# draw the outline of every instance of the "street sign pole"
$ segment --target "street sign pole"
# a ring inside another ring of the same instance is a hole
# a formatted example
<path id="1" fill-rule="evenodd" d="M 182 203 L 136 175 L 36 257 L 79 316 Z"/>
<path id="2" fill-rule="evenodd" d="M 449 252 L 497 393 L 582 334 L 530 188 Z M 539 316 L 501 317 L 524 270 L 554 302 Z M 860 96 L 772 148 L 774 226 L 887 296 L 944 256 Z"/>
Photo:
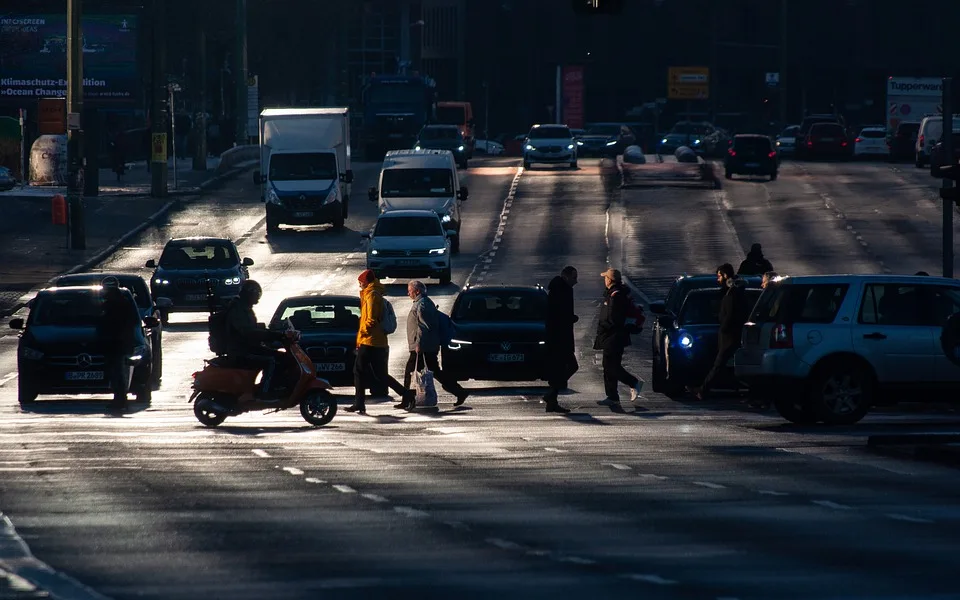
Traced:
<path id="1" fill-rule="evenodd" d="M 68 0 L 67 7 L 68 25 L 67 84 L 67 107 L 68 203 L 68 232 L 71 250 L 85 250 L 85 231 L 83 193 L 84 188 L 83 179 L 83 144 L 80 117 L 83 111 L 82 39 L 81 20 L 82 0 Z"/>
<path id="2" fill-rule="evenodd" d="M 942 203 L 942 249 L 943 277 L 953 278 L 954 262 L 953 219 L 954 203 L 944 199 Z M 952 83 L 952 77 L 942 78 L 942 132 L 953 132 Z M 953 137 L 948 133 L 942 136 L 944 160 L 949 164 L 955 164 L 953 149 Z M 942 181 L 942 188 L 946 190 L 953 187 L 953 181 L 945 177 Z"/>
<path id="3" fill-rule="evenodd" d="M 26 109 L 19 109 L 19 116 L 20 134 L 21 138 L 20 143 L 20 169 L 21 187 L 26 187 L 29 181 L 26 171 Z"/>

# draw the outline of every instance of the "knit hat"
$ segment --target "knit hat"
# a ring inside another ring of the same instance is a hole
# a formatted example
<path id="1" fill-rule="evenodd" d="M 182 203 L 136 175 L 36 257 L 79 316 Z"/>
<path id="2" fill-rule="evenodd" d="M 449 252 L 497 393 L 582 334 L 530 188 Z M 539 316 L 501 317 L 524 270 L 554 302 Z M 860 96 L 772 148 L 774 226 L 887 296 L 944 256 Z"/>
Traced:
<path id="1" fill-rule="evenodd" d="M 358 281 L 361 285 L 365 286 L 376 281 L 377 279 L 373 270 L 369 269 L 365 269 L 358 277 Z"/>

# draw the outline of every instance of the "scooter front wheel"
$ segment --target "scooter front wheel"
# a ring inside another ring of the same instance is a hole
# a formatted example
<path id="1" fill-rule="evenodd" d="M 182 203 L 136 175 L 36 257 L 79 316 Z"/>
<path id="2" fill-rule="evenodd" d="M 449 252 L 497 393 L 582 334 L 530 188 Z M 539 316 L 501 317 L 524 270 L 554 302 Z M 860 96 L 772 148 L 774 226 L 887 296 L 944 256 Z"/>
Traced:
<path id="1" fill-rule="evenodd" d="M 197 419 L 206 427 L 213 428 L 223 423 L 227 417 L 227 413 L 218 411 L 214 407 L 214 399 L 206 394 L 200 394 L 194 402 L 194 413 Z"/>
<path id="2" fill-rule="evenodd" d="M 337 412 L 337 404 L 335 398 L 330 395 L 326 390 L 312 390 L 307 395 L 300 403 L 300 411 L 303 418 L 312 425 L 317 426 L 322 426 L 330 422 L 335 416 Z"/>

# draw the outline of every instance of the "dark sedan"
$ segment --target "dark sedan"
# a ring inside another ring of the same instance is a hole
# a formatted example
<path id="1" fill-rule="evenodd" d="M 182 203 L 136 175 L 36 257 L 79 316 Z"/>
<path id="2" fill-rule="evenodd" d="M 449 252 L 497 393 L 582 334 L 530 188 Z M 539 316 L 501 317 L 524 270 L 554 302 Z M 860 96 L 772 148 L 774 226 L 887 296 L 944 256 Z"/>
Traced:
<path id="1" fill-rule="evenodd" d="M 890 160 L 913 160 L 915 157 L 915 150 L 917 138 L 920 126 L 920 122 L 902 122 L 898 124 L 894 133 L 890 139 Z"/>
<path id="2" fill-rule="evenodd" d="M 278 306 L 269 324 L 269 329 L 282 331 L 288 328 L 287 320 L 302 334 L 300 345 L 315 364 L 318 375 L 336 387 L 352 387 L 354 383 L 353 372 L 355 360 L 356 339 L 360 321 L 360 301 L 358 297 L 313 294 L 286 298 Z M 374 395 L 385 395 L 384 390 L 374 390 Z"/>
<path id="3" fill-rule="evenodd" d="M 609 157 L 622 154 L 625 148 L 636 144 L 636 137 L 627 125 L 615 123 L 596 123 L 588 124 L 583 134 L 574 134 L 577 141 L 579 156 L 586 156 Z"/>
<path id="4" fill-rule="evenodd" d="M 30 312 L 25 322 L 19 318 L 12 319 L 9 324 L 11 328 L 21 331 L 18 348 L 18 365 L 19 403 L 24 404 L 32 403 L 40 394 L 112 394 L 103 349 L 98 340 L 98 328 L 102 313 L 102 288 L 98 287 L 49 288 L 40 291 L 30 304 Z M 152 317 L 145 318 L 142 326 L 137 313 L 138 324 L 131 333 L 134 343 L 134 351 L 127 358 L 127 373 L 129 390 L 135 393 L 138 401 L 150 401 L 152 394 L 150 349 L 144 328 L 157 325 Z"/>
<path id="5" fill-rule="evenodd" d="M 677 317 L 687 296 L 691 291 L 701 289 L 719 289 L 716 273 L 708 274 L 682 275 L 673 282 L 664 301 L 649 304 L 650 312 L 658 316 L 654 320 L 652 330 L 653 381 L 652 386 L 654 391 L 671 395 L 684 392 L 682 386 L 670 385 L 667 380 L 665 348 L 669 345 L 668 333 Z M 754 276 L 742 276 L 748 288 L 759 288 L 762 278 Z"/>
<path id="6" fill-rule="evenodd" d="M 811 126 L 803 141 L 803 158 L 848 158 L 852 156 L 853 145 L 851 145 L 844 127 L 835 123 L 818 123 Z"/>
<path id="7" fill-rule="evenodd" d="M 779 166 L 779 159 L 772 140 L 767 136 L 756 134 L 739 134 L 734 137 L 724 160 L 725 178 L 730 180 L 734 174 L 741 175 L 764 175 L 769 177 L 771 181 L 777 178 Z"/>
<path id="8" fill-rule="evenodd" d="M 450 315 L 454 328 L 454 335 L 450 343 L 442 348 L 442 367 L 444 372 L 461 381 L 470 379 L 489 381 L 533 381 L 545 379 L 545 321 L 547 306 L 547 294 L 540 286 L 469 286 L 459 293 Z"/>
<path id="9" fill-rule="evenodd" d="M 679 393 L 688 385 L 699 385 L 710 370 L 718 352 L 719 308 L 724 291 L 719 288 L 693 290 L 688 293 L 675 319 L 664 327 L 663 342 L 664 346 L 662 371 L 666 385 L 666 391 L 671 395 Z M 731 373 L 724 373 L 717 387 L 736 387 L 736 381 L 732 378 L 732 358 L 729 364 Z M 763 290 L 749 287 L 745 292 L 748 304 L 754 305 Z"/>
<path id="10" fill-rule="evenodd" d="M 140 275 L 111 272 L 87 272 L 60 276 L 53 280 L 52 287 L 98 286 L 104 278 L 111 276 L 118 279 L 120 287 L 128 290 L 132 293 L 142 319 L 153 318 L 156 322 L 155 327 L 147 327 L 147 333 L 151 345 L 153 385 L 157 387 L 162 377 L 162 325 L 160 321 L 162 316 L 162 309 L 171 307 L 171 301 L 165 297 L 154 300 L 146 283 Z"/>
<path id="11" fill-rule="evenodd" d="M 205 237 L 170 239 L 165 246 L 158 262 L 152 259 L 146 262 L 146 267 L 155 269 L 152 275 L 150 284 L 153 298 L 169 298 L 170 304 L 161 309 L 162 320 L 165 325 L 171 312 L 206 312 L 223 306 L 238 295 L 242 283 L 250 277 L 247 267 L 254 264 L 251 258 L 240 259 L 235 243 L 228 239 Z"/>
<path id="12" fill-rule="evenodd" d="M 464 169 L 468 168 L 468 152 L 466 143 L 457 125 L 426 125 L 419 133 L 415 146 L 416 150 L 425 149 L 448 150 L 453 153 L 458 167 Z"/>

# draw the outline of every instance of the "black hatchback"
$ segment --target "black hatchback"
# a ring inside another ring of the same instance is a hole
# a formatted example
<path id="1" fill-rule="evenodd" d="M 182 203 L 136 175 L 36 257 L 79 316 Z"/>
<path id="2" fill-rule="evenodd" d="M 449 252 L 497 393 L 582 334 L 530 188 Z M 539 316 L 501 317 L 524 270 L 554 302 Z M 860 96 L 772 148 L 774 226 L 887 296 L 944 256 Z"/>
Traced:
<path id="1" fill-rule="evenodd" d="M 541 286 L 468 286 L 458 294 L 450 315 L 454 330 L 453 339 L 442 348 L 442 367 L 444 372 L 461 381 L 470 379 L 489 381 L 534 381 L 546 378 L 545 333 L 546 329 L 547 295 Z"/>
<path id="2" fill-rule="evenodd" d="M 733 174 L 742 175 L 767 175 L 771 181 L 777 179 L 779 164 L 778 155 L 770 138 L 759 134 L 740 134 L 733 137 L 724 161 L 725 179 L 732 179 Z"/>

